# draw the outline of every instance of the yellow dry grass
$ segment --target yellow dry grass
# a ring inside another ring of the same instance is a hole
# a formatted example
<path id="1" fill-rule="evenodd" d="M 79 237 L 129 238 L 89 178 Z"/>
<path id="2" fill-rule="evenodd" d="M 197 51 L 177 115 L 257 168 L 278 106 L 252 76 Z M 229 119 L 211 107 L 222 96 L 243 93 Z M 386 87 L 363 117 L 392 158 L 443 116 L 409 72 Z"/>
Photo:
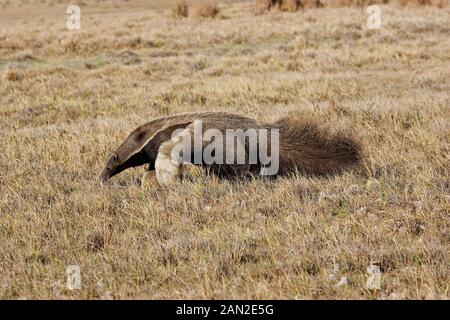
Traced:
<path id="1" fill-rule="evenodd" d="M 450 189 L 449 183 L 450 124 L 450 36 L 449 9 L 429 6 L 402 8 L 396 5 L 382 5 L 382 30 L 366 30 L 366 12 L 355 7 L 312 9 L 295 13 L 272 12 L 254 16 L 254 2 L 221 3 L 222 19 L 172 18 L 172 3 L 153 1 L 83 1 L 81 31 L 68 31 L 65 27 L 65 1 L 34 1 L 14 2 L 1 0 L 0 25 L 0 298 L 20 298 L 313 298 L 322 299 L 449 298 Z M 365 170 L 328 178 L 294 177 L 271 181 L 225 182 L 195 178 L 176 188 L 160 188 L 148 176 L 140 183 L 143 168 L 132 169 L 112 179 L 109 184 L 101 188 L 95 181 L 106 159 L 131 130 L 154 117 L 183 111 L 225 110 L 269 121 L 295 111 L 315 119 L 331 130 L 346 129 L 361 140 L 365 151 Z M 71 291 L 66 288 L 66 268 L 70 265 L 80 265 L 82 289 Z M 366 288 L 368 266 L 379 265 L 382 274 L 380 291 Z"/>

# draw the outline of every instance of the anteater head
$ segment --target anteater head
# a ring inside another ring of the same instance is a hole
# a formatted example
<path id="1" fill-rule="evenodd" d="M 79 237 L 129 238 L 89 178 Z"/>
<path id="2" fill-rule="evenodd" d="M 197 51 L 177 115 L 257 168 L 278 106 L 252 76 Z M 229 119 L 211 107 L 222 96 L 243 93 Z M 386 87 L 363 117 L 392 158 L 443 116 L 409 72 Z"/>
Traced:
<path id="1" fill-rule="evenodd" d="M 146 124 L 134 130 L 109 158 L 100 176 L 100 181 L 105 182 L 110 178 L 128 168 L 143 165 L 147 163 L 151 166 L 153 164 L 154 166 L 154 159 L 151 159 L 145 150 L 145 146 L 149 143 L 151 139 L 159 127 L 150 128 Z"/>
<path id="2" fill-rule="evenodd" d="M 149 170 L 154 170 L 155 162 L 160 145 L 171 138 L 171 134 L 175 129 L 186 127 L 191 121 L 177 121 L 177 119 L 168 119 L 160 118 L 136 128 L 117 149 L 110 157 L 100 175 L 99 180 L 105 182 L 112 177 L 126 169 L 147 164 L 149 165 Z"/>

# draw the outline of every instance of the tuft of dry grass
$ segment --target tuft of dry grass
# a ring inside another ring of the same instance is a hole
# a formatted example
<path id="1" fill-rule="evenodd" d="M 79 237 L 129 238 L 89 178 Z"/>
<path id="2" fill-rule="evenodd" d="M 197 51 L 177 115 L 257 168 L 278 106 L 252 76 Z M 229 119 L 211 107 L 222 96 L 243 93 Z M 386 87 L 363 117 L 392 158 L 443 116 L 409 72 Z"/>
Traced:
<path id="1" fill-rule="evenodd" d="M 9 69 L 11 70 L 7 70 L 4 75 L 5 80 L 10 81 L 17 81 L 21 79 L 22 77 L 19 71 Z"/>
<path id="2" fill-rule="evenodd" d="M 204 18 L 213 18 L 217 16 L 220 11 L 220 10 L 215 0 L 198 0 L 194 6 L 194 11 L 196 16 Z"/>
<path id="3" fill-rule="evenodd" d="M 321 0 L 301 0 L 300 3 L 301 8 L 305 8 L 303 9 L 310 8 L 319 8 L 324 6 Z"/>
<path id="4" fill-rule="evenodd" d="M 257 0 L 256 3 L 256 9 L 257 13 L 263 13 L 268 11 L 275 7 L 282 11 L 291 12 L 296 12 L 300 7 L 302 3 L 300 0 Z"/>
<path id="5" fill-rule="evenodd" d="M 127 2 L 84 0 L 82 30 L 73 33 L 61 27 L 61 5 L 43 6 L 36 0 L 29 0 L 26 6 L 14 1 L 0 12 L 0 245 L 0 298 L 7 299 L 348 299 L 449 299 L 450 287 L 450 134 L 450 83 L 448 10 L 429 6 L 413 6 L 407 9 L 391 3 L 383 7 L 382 30 L 366 30 L 367 14 L 356 7 L 326 7 L 295 14 L 253 15 L 254 2 L 228 3 L 220 9 L 230 19 L 183 19 L 175 23 L 171 15 L 172 3 L 160 0 Z M 154 173 L 138 168 L 127 170 L 102 187 L 96 180 L 108 156 L 135 127 L 154 118 L 170 114 L 208 110 L 225 111 L 245 115 L 267 123 L 294 112 L 311 118 L 332 132 L 344 130 L 362 142 L 365 158 L 363 171 L 328 177 L 293 176 L 275 180 L 219 181 L 194 172 L 177 188 L 162 188 L 154 182 Z M 81 266 L 81 290 L 68 290 L 66 272 L 68 265 Z M 368 288 L 368 268 L 379 267 L 382 277 L 379 289 Z"/>
<path id="6" fill-rule="evenodd" d="M 279 7 L 281 11 L 292 12 L 296 12 L 300 7 L 300 0 L 281 0 L 279 4 Z"/>
<path id="7" fill-rule="evenodd" d="M 277 0 L 256 0 L 256 4 L 255 2 L 256 8 L 256 12 L 260 14 L 268 11 L 275 5 Z"/>
<path id="8" fill-rule="evenodd" d="M 177 18 L 186 17 L 188 17 L 189 8 L 186 0 L 177 0 L 177 1 L 172 9 L 172 15 Z"/>

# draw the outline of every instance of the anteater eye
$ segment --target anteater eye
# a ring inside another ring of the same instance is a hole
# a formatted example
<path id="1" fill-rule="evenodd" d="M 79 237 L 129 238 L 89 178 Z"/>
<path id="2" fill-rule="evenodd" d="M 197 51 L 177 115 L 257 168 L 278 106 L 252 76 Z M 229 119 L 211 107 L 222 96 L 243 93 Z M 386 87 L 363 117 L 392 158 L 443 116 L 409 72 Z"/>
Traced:
<path id="1" fill-rule="evenodd" d="M 137 137 L 137 138 L 139 141 L 143 139 L 144 137 L 144 133 L 140 133 Z"/>

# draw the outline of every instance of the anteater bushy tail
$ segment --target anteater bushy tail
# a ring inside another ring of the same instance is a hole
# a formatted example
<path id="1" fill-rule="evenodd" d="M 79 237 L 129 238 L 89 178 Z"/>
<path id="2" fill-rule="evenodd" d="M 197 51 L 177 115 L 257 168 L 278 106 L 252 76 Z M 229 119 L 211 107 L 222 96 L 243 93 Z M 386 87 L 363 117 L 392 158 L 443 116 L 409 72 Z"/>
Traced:
<path id="1" fill-rule="evenodd" d="M 361 149 L 359 143 L 341 133 L 332 134 L 320 128 L 313 121 L 305 121 L 297 116 L 283 118 L 274 123 L 275 127 L 279 128 L 280 140 L 279 152 L 280 158 L 280 169 L 281 173 L 293 168 L 304 174 L 319 175 L 328 175 L 337 173 L 361 163 Z"/>

